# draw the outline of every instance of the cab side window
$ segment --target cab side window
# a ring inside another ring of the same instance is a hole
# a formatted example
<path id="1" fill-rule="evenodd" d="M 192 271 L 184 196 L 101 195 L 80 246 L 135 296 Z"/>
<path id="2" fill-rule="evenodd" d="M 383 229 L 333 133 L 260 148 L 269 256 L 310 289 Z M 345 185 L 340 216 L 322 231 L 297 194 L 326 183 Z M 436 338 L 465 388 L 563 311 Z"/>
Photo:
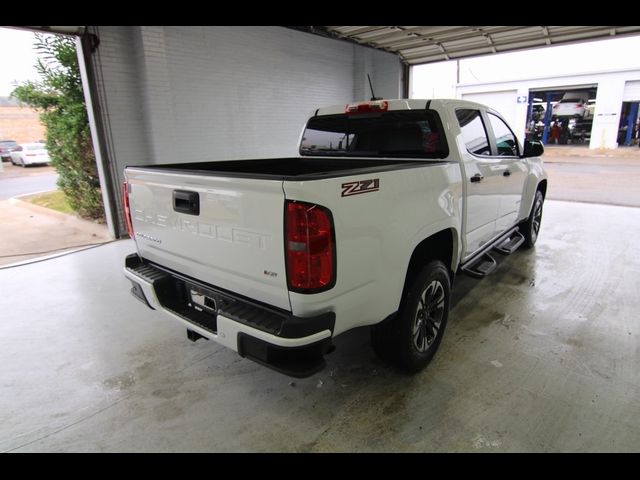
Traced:
<path id="1" fill-rule="evenodd" d="M 496 116 L 488 112 L 488 117 L 494 133 L 498 152 L 498 156 L 518 156 L 518 146 L 515 136 L 503 120 Z"/>
<path id="2" fill-rule="evenodd" d="M 491 155 L 491 151 L 485 127 L 479 110 L 469 109 L 457 109 L 456 114 L 467 150 L 474 155 Z"/>

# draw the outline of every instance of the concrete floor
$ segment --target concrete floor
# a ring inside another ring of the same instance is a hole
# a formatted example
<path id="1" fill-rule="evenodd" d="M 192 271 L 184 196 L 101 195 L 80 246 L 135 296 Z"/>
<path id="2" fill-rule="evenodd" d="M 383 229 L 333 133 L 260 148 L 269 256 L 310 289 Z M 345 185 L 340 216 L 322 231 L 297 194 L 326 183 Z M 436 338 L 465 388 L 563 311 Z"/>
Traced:
<path id="1" fill-rule="evenodd" d="M 541 236 L 535 250 L 517 252 L 503 260 L 497 272 L 482 281 L 460 276 L 447 333 L 432 365 L 416 376 L 403 375 L 381 363 L 371 351 L 366 328 L 336 338 L 337 350 L 327 358 L 329 368 L 311 378 L 296 381 L 269 370 L 211 342 L 189 343 L 182 327 L 143 306 L 130 295 L 121 271 L 124 255 L 134 250 L 131 240 L 123 241 L 26 266 L 0 270 L 0 452 L 118 451 L 340 451 L 640 451 L 640 265 L 635 234 L 640 230 L 640 209 L 553 201 L 546 203 Z"/>

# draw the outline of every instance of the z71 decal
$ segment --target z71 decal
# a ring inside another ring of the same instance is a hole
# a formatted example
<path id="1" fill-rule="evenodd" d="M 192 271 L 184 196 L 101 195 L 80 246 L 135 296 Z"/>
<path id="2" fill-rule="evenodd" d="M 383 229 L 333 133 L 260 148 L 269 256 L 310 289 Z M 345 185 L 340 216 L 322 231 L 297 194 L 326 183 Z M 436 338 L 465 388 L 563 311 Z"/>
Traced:
<path id="1" fill-rule="evenodd" d="M 342 197 L 350 196 L 355 195 L 377 191 L 379 191 L 380 180 L 376 178 L 377 179 L 364 180 L 345 183 L 342 184 Z"/>

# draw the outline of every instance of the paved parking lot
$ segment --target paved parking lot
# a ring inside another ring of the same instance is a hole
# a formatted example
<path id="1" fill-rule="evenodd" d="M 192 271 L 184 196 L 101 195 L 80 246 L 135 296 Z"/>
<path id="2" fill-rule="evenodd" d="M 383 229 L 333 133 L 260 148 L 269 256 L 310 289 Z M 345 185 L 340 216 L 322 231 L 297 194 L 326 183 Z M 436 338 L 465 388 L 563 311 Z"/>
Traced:
<path id="1" fill-rule="evenodd" d="M 621 148 L 611 151 L 590 150 L 586 147 L 556 146 L 546 146 L 543 158 L 549 177 L 549 185 L 547 195 L 548 199 L 640 207 L 640 148 L 636 147 Z"/>
<path id="2" fill-rule="evenodd" d="M 106 225 L 80 219 L 76 216 L 64 214 L 12 198 L 24 194 L 56 189 L 57 174 L 52 166 L 41 166 L 25 168 L 5 163 L 4 170 L 0 175 L 0 266 L 29 260 L 74 249 L 78 246 L 103 242 L 111 240 Z"/>
<path id="3" fill-rule="evenodd" d="M 549 176 L 549 185 L 547 195 L 549 199 L 640 207 L 640 158 L 639 154 L 638 165 L 567 163 L 545 162 L 545 168 Z"/>

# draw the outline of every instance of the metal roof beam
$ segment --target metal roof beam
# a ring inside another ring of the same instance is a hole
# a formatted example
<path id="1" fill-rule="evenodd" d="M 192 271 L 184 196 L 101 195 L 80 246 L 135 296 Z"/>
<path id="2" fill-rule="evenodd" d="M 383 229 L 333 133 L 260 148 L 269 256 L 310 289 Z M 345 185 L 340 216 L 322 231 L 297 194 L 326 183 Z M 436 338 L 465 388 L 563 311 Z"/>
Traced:
<path id="1" fill-rule="evenodd" d="M 609 38 L 613 36 L 640 34 L 640 26 L 329 26 L 313 28 L 323 29 L 333 37 L 354 42 L 361 45 L 397 54 L 405 62 L 411 64 L 423 63 L 512 51 Z"/>
<path id="2" fill-rule="evenodd" d="M 535 34 L 530 34 L 508 38 L 501 40 L 496 40 L 494 37 L 492 46 L 498 51 L 502 51 L 518 47 L 516 46 L 532 43 L 546 44 L 547 39 L 555 43 L 575 39 L 587 37 L 600 32 L 604 36 L 608 35 L 608 29 L 603 31 L 602 27 L 591 27 L 578 32 L 564 33 L 560 35 L 556 35 L 546 36 L 541 33 Z M 467 50 L 476 50 L 473 44 L 463 48 L 459 48 L 447 46 L 445 42 L 438 42 L 443 45 L 447 54 L 454 56 L 462 54 Z M 407 59 L 413 58 L 415 53 L 421 53 L 419 50 L 426 47 L 414 47 L 416 48 L 405 49 L 401 50 Z M 478 45 L 487 43 L 482 40 Z"/>
<path id="3" fill-rule="evenodd" d="M 75 35 L 79 36 L 83 34 L 86 30 L 86 26 L 26 26 L 24 27 L 18 27 L 21 28 L 35 30 L 43 31 L 49 33 L 57 33 L 71 35 Z"/>

